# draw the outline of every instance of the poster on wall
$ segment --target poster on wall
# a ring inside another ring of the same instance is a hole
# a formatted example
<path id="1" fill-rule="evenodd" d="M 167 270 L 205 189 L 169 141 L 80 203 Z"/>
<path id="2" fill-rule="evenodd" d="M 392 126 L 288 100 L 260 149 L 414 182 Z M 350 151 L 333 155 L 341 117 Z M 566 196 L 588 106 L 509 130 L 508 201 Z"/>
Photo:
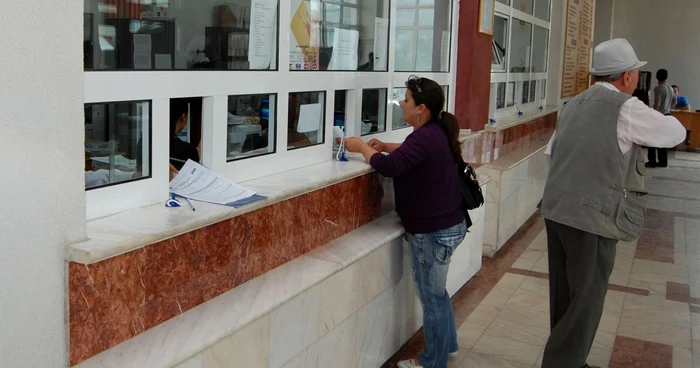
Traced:
<path id="1" fill-rule="evenodd" d="M 568 0 L 565 44 L 564 51 L 564 60 L 562 82 L 561 98 L 566 98 L 575 96 L 587 89 L 589 85 L 589 70 L 591 59 L 591 55 L 593 44 L 593 30 L 594 0 Z"/>
<path id="2" fill-rule="evenodd" d="M 319 70 L 319 61 L 320 31 L 319 21 L 321 10 L 321 4 L 317 1 L 295 0 L 291 0 L 292 17 L 290 24 L 291 35 L 290 40 L 290 70 Z"/>

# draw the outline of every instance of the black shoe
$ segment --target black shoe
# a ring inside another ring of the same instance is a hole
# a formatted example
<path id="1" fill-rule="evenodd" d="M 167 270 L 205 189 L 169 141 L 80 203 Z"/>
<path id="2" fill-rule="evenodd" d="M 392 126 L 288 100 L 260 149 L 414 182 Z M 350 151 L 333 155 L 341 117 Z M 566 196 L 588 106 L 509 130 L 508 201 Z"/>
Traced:
<path id="1" fill-rule="evenodd" d="M 650 168 L 655 168 L 657 165 L 655 163 L 647 162 L 646 164 L 645 162 L 645 167 Z"/>

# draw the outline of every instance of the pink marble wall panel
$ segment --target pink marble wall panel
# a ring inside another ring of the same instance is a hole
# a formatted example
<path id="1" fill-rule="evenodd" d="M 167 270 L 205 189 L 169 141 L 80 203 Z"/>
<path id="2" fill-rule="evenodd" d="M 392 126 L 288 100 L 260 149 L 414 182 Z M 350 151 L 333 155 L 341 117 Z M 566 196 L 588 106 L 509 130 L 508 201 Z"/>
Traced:
<path id="1" fill-rule="evenodd" d="M 270 270 L 365 224 L 394 209 L 382 207 L 383 190 L 376 172 L 340 183 L 251 212 L 201 229 L 87 266 L 75 263 L 69 263 L 69 296 L 70 364 L 74 365 L 153 327 Z"/>

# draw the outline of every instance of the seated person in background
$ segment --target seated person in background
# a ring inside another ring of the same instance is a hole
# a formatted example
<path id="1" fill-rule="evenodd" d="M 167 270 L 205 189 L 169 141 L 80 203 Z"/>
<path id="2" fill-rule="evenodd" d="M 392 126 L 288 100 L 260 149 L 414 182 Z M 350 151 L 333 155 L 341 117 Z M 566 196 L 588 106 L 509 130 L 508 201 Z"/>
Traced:
<path id="1" fill-rule="evenodd" d="M 188 159 L 198 162 L 200 161 L 199 153 L 196 146 L 182 140 L 177 135 L 187 126 L 189 114 L 189 108 L 188 99 L 184 98 L 180 99 L 170 99 L 170 148 L 169 152 L 170 162 L 170 180 L 182 168 Z"/>
<path id="2" fill-rule="evenodd" d="M 673 109 L 680 110 L 691 110 L 688 99 L 686 97 L 679 95 L 680 91 L 678 86 L 676 85 L 672 85 L 673 90 L 674 94 L 676 97 L 676 102 L 674 106 L 673 105 Z"/>

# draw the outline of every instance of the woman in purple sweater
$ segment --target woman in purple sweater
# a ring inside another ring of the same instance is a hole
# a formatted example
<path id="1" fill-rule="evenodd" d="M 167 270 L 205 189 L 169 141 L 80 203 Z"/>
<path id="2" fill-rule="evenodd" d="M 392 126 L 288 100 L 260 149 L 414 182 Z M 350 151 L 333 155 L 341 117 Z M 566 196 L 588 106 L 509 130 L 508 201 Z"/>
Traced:
<path id="1" fill-rule="evenodd" d="M 394 179 L 396 210 L 405 228 L 412 256 L 413 275 L 418 295 L 423 307 L 423 323 L 425 338 L 424 352 L 419 358 L 399 362 L 399 368 L 445 368 L 449 357 L 458 356 L 458 346 L 455 320 L 450 297 L 446 289 L 446 281 L 451 255 L 463 240 L 467 231 L 467 222 L 461 208 L 460 180 L 457 163 L 461 158 L 461 149 L 458 141 L 459 127 L 455 116 L 443 110 L 445 99 L 443 90 L 435 81 L 424 78 L 412 77 L 406 82 L 407 92 L 402 103 L 403 119 L 415 129 L 402 144 L 385 143 L 373 138 L 368 144 L 357 138 L 348 138 L 344 144 L 349 152 L 360 152 L 378 173 Z"/>

